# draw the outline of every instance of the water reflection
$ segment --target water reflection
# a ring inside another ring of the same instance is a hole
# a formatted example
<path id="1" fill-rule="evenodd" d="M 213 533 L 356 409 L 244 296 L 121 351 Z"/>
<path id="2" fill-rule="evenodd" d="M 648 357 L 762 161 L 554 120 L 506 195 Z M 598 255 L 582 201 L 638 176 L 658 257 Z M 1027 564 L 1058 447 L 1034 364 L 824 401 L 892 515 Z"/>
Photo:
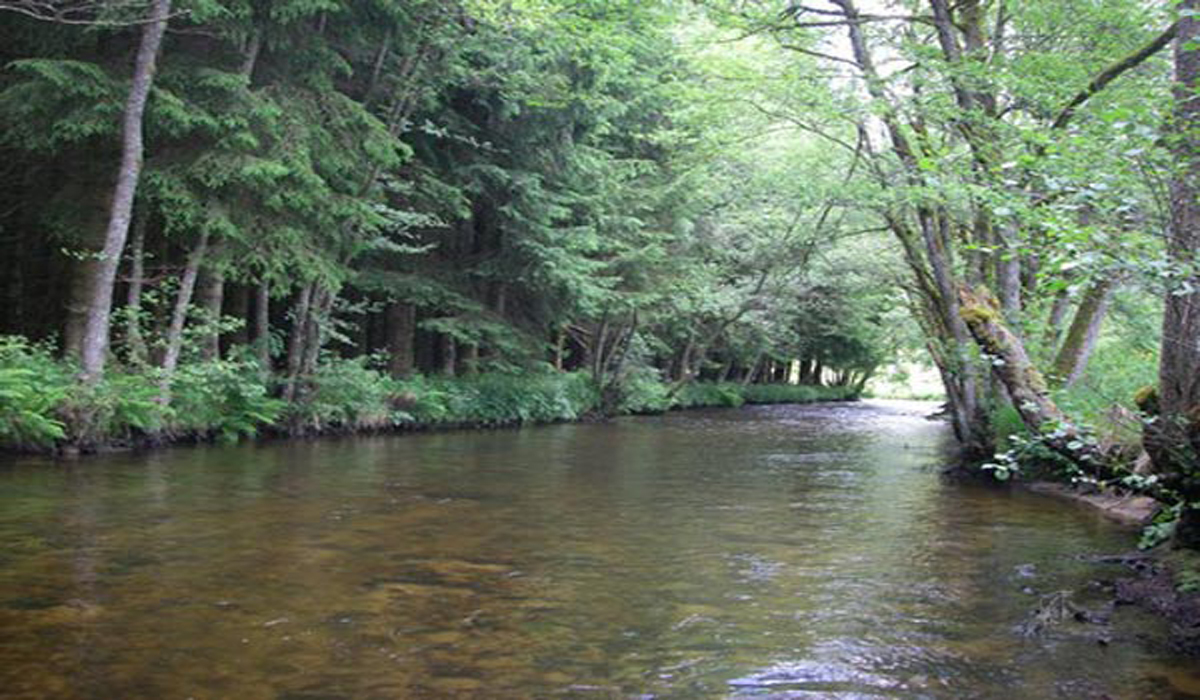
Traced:
<path id="1" fill-rule="evenodd" d="M 1119 610 L 1111 646 L 1068 631 L 1030 640 L 1014 631 L 1041 594 L 1081 584 L 1095 571 L 1069 554 L 1127 550 L 1130 535 L 1090 515 L 1042 498 L 947 482 L 939 477 L 946 433 L 912 405 L 840 405 L 695 412 L 598 424 L 488 433 L 455 433 L 178 450 L 100 458 L 71 467 L 24 461 L 0 472 L 0 695 L 15 697 L 174 697 L 221 698 L 572 697 L 1177 697 L 1200 682 L 1190 667 L 1136 636 L 1143 624 Z"/>

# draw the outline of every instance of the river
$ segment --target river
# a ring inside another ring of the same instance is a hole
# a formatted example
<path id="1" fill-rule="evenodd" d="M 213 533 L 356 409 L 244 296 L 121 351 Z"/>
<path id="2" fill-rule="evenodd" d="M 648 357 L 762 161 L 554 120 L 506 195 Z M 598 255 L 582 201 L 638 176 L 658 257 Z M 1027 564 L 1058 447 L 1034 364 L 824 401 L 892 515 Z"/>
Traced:
<path id="1" fill-rule="evenodd" d="M 0 696 L 19 698 L 280 698 L 799 698 L 818 697 L 1171 698 L 1200 696 L 1200 670 L 1166 650 L 1154 618 L 1118 607 L 1109 626 L 1065 622 L 1029 636 L 1023 627 L 1042 595 L 1078 587 L 1081 603 L 1100 606 L 1106 596 L 1086 597 L 1089 581 L 1122 574 L 1086 558 L 1130 550 L 1136 535 L 1072 503 L 943 477 L 949 440 L 944 425 L 922 418 L 929 404 L 865 402 L 695 411 L 598 423 L 486 432 L 461 432 L 199 447 L 99 456 L 68 463 L 12 457 L 0 468 Z"/>

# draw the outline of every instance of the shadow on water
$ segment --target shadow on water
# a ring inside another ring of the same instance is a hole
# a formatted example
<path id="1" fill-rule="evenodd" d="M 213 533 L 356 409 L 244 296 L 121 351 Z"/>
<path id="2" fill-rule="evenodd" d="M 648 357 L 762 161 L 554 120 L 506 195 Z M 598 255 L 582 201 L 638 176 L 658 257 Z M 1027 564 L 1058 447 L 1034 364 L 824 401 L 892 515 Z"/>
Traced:
<path id="1" fill-rule="evenodd" d="M 868 402 L 705 411 L 504 432 L 454 433 L 204 448 L 102 457 L 72 465 L 22 460 L 0 471 L 0 696 L 72 698 L 189 697 L 203 698 L 590 697 L 1183 697 L 1200 692 L 1200 674 L 1142 633 L 1155 623 L 1118 609 L 1102 645 L 1090 627 L 1065 625 L 1033 638 L 1019 631 L 1040 595 L 1085 586 L 1096 568 L 1073 555 L 1128 550 L 1131 533 L 1057 501 L 941 478 L 949 448 L 943 425 L 923 419 L 929 404 Z"/>

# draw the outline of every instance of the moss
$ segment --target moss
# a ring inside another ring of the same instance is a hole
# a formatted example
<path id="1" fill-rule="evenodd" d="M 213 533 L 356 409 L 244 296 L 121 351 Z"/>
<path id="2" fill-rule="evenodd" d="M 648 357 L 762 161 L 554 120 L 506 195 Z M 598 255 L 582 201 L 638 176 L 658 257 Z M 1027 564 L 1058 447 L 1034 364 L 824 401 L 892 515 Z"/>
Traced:
<path id="1" fill-rule="evenodd" d="M 1032 366 L 1025 368 L 1026 382 L 1033 391 L 1041 395 L 1045 395 L 1049 393 L 1049 389 L 1045 380 L 1041 373 L 1035 368 Z"/>
<path id="2" fill-rule="evenodd" d="M 999 311 L 984 304 L 976 303 L 977 304 L 964 305 L 960 311 L 960 315 L 966 323 L 971 325 L 978 324 L 996 322 L 1000 320 L 1000 315 Z"/>
<path id="3" fill-rule="evenodd" d="M 1133 397 L 1134 402 L 1138 409 L 1144 413 L 1151 416 L 1158 415 L 1160 411 L 1158 394 L 1156 386 L 1150 385 L 1146 385 L 1136 391 Z"/>

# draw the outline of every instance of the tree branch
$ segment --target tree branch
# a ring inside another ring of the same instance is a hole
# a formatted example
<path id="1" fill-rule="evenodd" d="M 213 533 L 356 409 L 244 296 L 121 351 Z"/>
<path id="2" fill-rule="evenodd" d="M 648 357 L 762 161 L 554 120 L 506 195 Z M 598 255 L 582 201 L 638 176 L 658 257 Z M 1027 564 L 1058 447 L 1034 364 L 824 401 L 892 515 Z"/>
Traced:
<path id="1" fill-rule="evenodd" d="M 1061 110 L 1052 124 L 1051 129 L 1058 130 L 1065 128 L 1080 106 L 1124 73 L 1136 67 L 1169 45 L 1174 38 L 1178 28 L 1175 22 L 1141 49 L 1109 67 L 1100 73 Z"/>

